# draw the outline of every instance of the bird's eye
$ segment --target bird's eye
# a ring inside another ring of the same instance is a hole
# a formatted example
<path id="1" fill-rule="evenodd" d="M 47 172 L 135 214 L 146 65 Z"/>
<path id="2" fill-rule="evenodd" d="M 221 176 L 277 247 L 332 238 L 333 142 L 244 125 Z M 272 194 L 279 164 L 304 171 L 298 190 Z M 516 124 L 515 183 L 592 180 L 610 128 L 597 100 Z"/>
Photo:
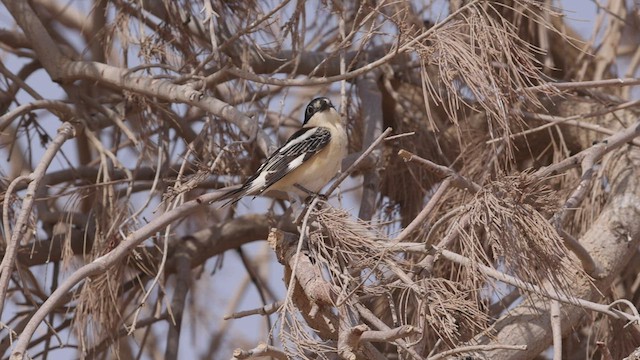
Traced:
<path id="1" fill-rule="evenodd" d="M 312 106 L 308 106 L 306 110 L 307 114 L 312 114 L 314 109 L 313 108 Z"/>

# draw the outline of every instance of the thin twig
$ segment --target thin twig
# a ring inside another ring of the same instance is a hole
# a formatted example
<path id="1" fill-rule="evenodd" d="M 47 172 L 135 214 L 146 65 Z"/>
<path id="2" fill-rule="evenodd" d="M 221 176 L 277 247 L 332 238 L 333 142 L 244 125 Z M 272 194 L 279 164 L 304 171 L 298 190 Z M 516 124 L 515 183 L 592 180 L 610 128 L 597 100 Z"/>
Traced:
<path id="1" fill-rule="evenodd" d="M 76 285 L 88 277 L 102 273 L 126 256 L 132 249 L 164 227 L 203 208 L 222 195 L 218 192 L 202 195 L 158 216 L 139 229 L 131 233 L 110 252 L 81 267 L 69 276 L 49 297 L 37 310 L 31 318 L 18 338 L 11 355 L 11 360 L 22 360 L 26 353 L 28 343 L 39 325 L 50 312 L 54 310 L 58 302 Z"/>
<path id="2" fill-rule="evenodd" d="M 381 143 L 384 139 L 392 130 L 391 128 L 387 128 L 356 160 L 350 165 L 348 169 L 341 173 L 331 186 L 326 193 L 326 197 L 332 194 L 340 184 L 343 180 L 344 181 L 357 166 L 361 162 L 375 149 L 377 145 Z"/>
<path id="3" fill-rule="evenodd" d="M 22 206 L 15 224 L 14 230 L 7 245 L 7 249 L 0 265 L 0 271 L 2 271 L 0 278 L 0 314 L 2 314 L 8 285 L 11 275 L 12 275 L 18 248 L 30 229 L 28 223 L 35 200 L 35 195 L 46 172 L 53 159 L 58 153 L 65 142 L 75 136 L 75 128 L 71 123 L 65 122 L 58 130 L 57 134 L 49 145 L 42 157 L 39 163 L 32 173 L 27 176 L 30 183 L 27 189 Z M 5 228 L 5 234 L 9 234 L 11 228 Z M 5 194 L 5 199 L 11 194 Z M 8 208 L 5 202 L 3 208 Z"/>
<path id="4" fill-rule="evenodd" d="M 261 315 L 266 316 L 274 313 L 280 309 L 282 305 L 282 301 L 279 301 L 254 309 L 236 312 L 232 314 L 224 316 L 224 320 L 237 319 L 253 315 Z"/>
<path id="5" fill-rule="evenodd" d="M 443 195 L 445 194 L 449 187 L 451 183 L 451 179 L 447 178 L 441 183 L 436 191 L 429 200 L 427 204 L 420 212 L 411 222 L 408 226 L 405 227 L 402 231 L 394 240 L 394 242 L 400 242 L 405 240 L 410 234 L 423 225 L 426 220 L 428 216 L 438 204 Z"/>
<path id="6" fill-rule="evenodd" d="M 617 78 L 615 79 L 611 79 L 587 81 L 565 82 L 549 82 L 542 85 L 532 86 L 516 90 L 521 91 L 544 90 L 554 88 L 559 90 L 574 89 L 579 89 L 584 88 L 588 89 L 596 87 L 618 87 L 640 85 L 640 79 L 636 78 Z"/>
<path id="7" fill-rule="evenodd" d="M 400 138 L 411 136 L 413 136 L 417 133 L 414 131 L 410 132 L 408 132 L 391 136 L 388 137 L 383 140 L 388 141 L 396 140 Z"/>
<path id="8" fill-rule="evenodd" d="M 602 126 L 596 123 L 592 123 L 578 120 L 572 120 L 573 117 L 562 117 L 544 114 L 540 114 L 527 112 L 523 112 L 524 119 L 531 119 L 549 122 L 550 126 L 563 124 L 578 127 L 608 135 L 612 135 L 616 133 L 616 131 L 610 129 Z M 550 127 L 543 124 L 542 126 L 534 128 L 518 134 L 513 134 L 513 136 L 525 135 L 525 133 L 530 133 Z M 640 140 L 635 139 L 630 142 L 637 146 L 640 146 Z"/>
<path id="9" fill-rule="evenodd" d="M 481 190 L 481 186 L 471 180 L 467 179 L 448 167 L 436 164 L 415 154 L 405 150 L 399 150 L 398 155 L 402 157 L 405 162 L 413 161 L 419 163 L 439 177 L 444 178 L 451 178 L 453 185 L 460 188 L 470 190 L 475 193 Z"/>
<path id="10" fill-rule="evenodd" d="M 605 146 L 595 147 L 591 147 L 559 162 L 540 169 L 534 173 L 534 176 L 538 178 L 544 178 L 567 170 L 579 166 L 584 158 L 594 152 L 598 152 L 593 158 L 594 163 L 598 161 L 606 154 L 626 144 L 640 135 L 640 122 L 636 122 L 636 123 L 628 127 L 605 139 L 601 142 L 599 142 Z"/>
<path id="11" fill-rule="evenodd" d="M 465 213 L 458 221 L 457 226 L 453 227 L 450 232 L 445 235 L 440 241 L 435 248 L 440 249 L 445 249 L 451 247 L 452 245 L 457 239 L 460 234 L 461 229 L 465 228 L 469 225 L 471 218 L 469 213 Z M 421 267 L 423 271 L 429 274 L 432 272 L 436 259 L 439 254 L 438 250 L 434 253 L 430 253 L 422 260 L 416 265 Z M 429 247 L 431 246 L 428 242 L 426 245 Z"/>

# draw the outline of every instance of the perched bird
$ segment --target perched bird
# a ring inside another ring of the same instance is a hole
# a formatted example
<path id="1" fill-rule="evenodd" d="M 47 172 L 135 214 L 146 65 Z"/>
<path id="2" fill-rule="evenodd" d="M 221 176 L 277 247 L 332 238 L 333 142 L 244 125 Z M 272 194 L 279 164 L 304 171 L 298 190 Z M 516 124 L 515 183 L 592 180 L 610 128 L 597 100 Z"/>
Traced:
<path id="1" fill-rule="evenodd" d="M 223 206 L 238 202 L 244 195 L 258 195 L 268 190 L 276 190 L 294 194 L 300 197 L 319 192 L 337 173 L 341 168 L 342 160 L 346 157 L 348 140 L 345 128 L 338 113 L 329 99 L 324 96 L 311 101 L 306 108 L 302 128 L 294 133 L 279 149 L 275 151 L 241 187 L 223 194 L 217 201 L 228 200 Z"/>

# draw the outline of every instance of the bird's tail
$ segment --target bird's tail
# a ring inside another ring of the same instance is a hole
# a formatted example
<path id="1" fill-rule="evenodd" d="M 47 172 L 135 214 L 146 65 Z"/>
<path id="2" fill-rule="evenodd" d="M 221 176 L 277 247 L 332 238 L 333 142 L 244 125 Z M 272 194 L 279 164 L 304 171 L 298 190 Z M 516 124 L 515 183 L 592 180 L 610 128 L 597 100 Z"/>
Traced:
<path id="1" fill-rule="evenodd" d="M 214 201 L 218 202 L 225 201 L 220 207 L 223 208 L 229 205 L 237 203 L 245 194 L 246 196 L 246 190 L 244 186 L 238 187 L 240 188 L 230 190 L 221 195 L 217 200 Z"/>

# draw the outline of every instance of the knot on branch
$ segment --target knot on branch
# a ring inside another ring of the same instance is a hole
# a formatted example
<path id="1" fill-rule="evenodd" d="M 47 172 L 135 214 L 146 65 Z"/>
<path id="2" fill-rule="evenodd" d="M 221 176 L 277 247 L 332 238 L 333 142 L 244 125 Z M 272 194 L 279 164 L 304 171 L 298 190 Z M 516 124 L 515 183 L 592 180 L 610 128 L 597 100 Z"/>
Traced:
<path id="1" fill-rule="evenodd" d="M 204 97 L 204 93 L 200 91 L 193 89 L 189 89 L 185 94 L 189 100 L 189 101 L 194 102 L 196 102 L 202 100 Z"/>

